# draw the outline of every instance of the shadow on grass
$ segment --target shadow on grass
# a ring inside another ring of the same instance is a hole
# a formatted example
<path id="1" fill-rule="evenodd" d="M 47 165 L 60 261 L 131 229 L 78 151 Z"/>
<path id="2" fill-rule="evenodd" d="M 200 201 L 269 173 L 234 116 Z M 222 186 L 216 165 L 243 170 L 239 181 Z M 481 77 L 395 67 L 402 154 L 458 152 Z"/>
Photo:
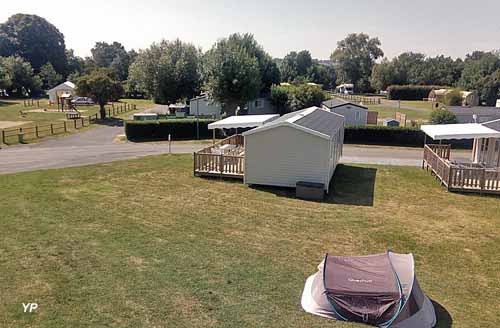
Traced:
<path id="1" fill-rule="evenodd" d="M 330 193 L 326 195 L 324 200 L 319 202 L 325 203 L 351 205 L 358 206 L 373 206 L 374 196 L 374 189 L 377 169 L 362 167 L 339 164 L 337 168 L 334 176 L 331 182 L 330 189 Z M 272 193 L 279 197 L 296 198 L 295 193 L 295 188 L 289 188 L 253 185 L 251 188 L 262 191 Z"/>
<path id="2" fill-rule="evenodd" d="M 361 206 L 373 206 L 374 198 L 374 192 L 377 169 L 373 168 L 361 167 L 341 164 L 338 165 L 330 185 L 330 193 L 327 197 L 327 202 L 337 204 Z"/>
<path id="3" fill-rule="evenodd" d="M 431 300 L 435 310 L 437 322 L 435 326 L 435 328 L 447 328 L 452 327 L 453 323 L 453 320 L 449 312 L 441 305 L 435 301 Z"/>

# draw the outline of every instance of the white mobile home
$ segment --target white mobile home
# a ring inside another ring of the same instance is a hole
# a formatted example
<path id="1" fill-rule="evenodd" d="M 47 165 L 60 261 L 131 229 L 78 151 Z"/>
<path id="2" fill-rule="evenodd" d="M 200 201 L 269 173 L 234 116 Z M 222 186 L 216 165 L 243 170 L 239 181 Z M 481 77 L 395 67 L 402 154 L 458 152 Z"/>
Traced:
<path id="1" fill-rule="evenodd" d="M 221 115 L 221 105 L 216 102 L 212 100 L 205 94 L 201 95 L 201 96 L 194 98 L 190 100 L 189 111 L 189 115 L 194 116 L 209 116 L 219 118 Z"/>
<path id="2" fill-rule="evenodd" d="M 51 89 L 47 92 L 49 96 L 49 101 L 52 103 L 58 103 L 61 96 L 69 96 L 67 95 L 73 96 L 75 95 L 75 91 L 76 87 L 75 84 L 69 81 L 65 81 L 67 82 L 62 83 Z"/>
<path id="3" fill-rule="evenodd" d="M 317 107 L 312 107 L 299 111 L 290 113 L 262 126 L 243 133 L 244 139 L 245 160 L 244 167 L 244 183 L 252 185 L 264 185 L 288 187 L 296 187 L 297 182 L 301 181 L 319 183 L 323 184 L 327 193 L 329 185 L 338 162 L 342 153 L 344 134 L 344 120 L 342 116 Z"/>
<path id="4" fill-rule="evenodd" d="M 323 102 L 322 105 L 331 112 L 344 116 L 346 126 L 363 126 L 367 124 L 368 120 L 368 108 L 364 106 L 358 104 L 347 102 L 343 100 L 334 98 Z"/>

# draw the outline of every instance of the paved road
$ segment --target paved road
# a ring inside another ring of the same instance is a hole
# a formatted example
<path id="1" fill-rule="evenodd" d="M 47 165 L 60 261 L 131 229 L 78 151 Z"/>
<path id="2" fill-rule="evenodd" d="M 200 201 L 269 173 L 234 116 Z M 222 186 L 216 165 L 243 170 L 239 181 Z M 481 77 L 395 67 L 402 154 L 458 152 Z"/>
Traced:
<path id="1" fill-rule="evenodd" d="M 0 173 L 10 173 L 55 168 L 79 166 L 140 157 L 144 156 L 168 153 L 168 143 L 136 143 L 115 141 L 118 135 L 123 133 L 123 128 L 120 124 L 95 128 L 69 136 L 46 140 L 37 144 L 12 146 L 0 150 Z M 366 147 L 345 145 L 342 162 L 351 163 L 383 164 L 392 165 L 415 166 L 421 166 L 422 150 L 418 149 L 383 147 Z M 178 142 L 172 142 L 171 153 L 192 153 L 206 146 L 206 144 L 202 144 Z M 460 153 L 465 159 L 468 153 Z"/>

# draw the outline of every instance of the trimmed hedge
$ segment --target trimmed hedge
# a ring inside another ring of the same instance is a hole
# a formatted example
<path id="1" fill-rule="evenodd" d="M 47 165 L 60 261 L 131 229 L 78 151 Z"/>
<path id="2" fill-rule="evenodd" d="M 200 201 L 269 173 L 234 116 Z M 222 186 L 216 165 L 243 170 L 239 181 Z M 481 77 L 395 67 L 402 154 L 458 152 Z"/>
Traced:
<path id="1" fill-rule="evenodd" d="M 421 100 L 424 98 L 428 98 L 429 93 L 434 89 L 439 89 L 448 88 L 443 86 L 423 85 L 392 85 L 387 88 L 388 95 L 388 99 L 393 100 Z"/>
<path id="2" fill-rule="evenodd" d="M 147 121 L 125 121 L 125 133 L 128 140 L 137 141 L 160 140 L 168 140 L 168 135 L 170 134 L 172 140 L 191 140 L 196 139 L 196 120 L 188 119 L 168 119 L 170 120 Z M 200 139 L 205 139 L 212 138 L 212 131 L 208 129 L 208 124 L 214 122 L 214 120 L 206 119 L 199 119 L 199 133 Z"/>
<path id="3" fill-rule="evenodd" d="M 418 129 L 412 128 L 391 127 L 381 126 L 354 126 L 350 127 L 345 127 L 344 138 L 345 143 L 365 144 L 388 145 L 411 146 L 422 146 L 424 143 L 424 133 Z"/>
<path id="4" fill-rule="evenodd" d="M 407 146 L 422 147 L 424 143 L 424 133 L 418 129 L 412 128 L 377 126 L 354 126 L 345 128 L 344 139 L 346 143 L 382 145 Z M 128 139 L 134 141 L 164 140 L 168 140 L 168 135 L 171 135 L 172 140 L 192 140 L 196 139 L 196 120 L 184 119 L 173 119 L 169 120 L 149 121 L 125 121 L 125 132 Z M 199 123 L 200 133 L 200 139 L 208 139 L 212 138 L 212 131 L 208 129 L 208 124 L 214 120 L 206 119 L 200 119 Z M 472 142 L 468 140 L 453 140 L 444 143 L 451 143 L 454 148 L 471 148 Z M 221 138 L 220 130 L 217 130 L 216 138 Z M 238 129 L 239 133 L 249 129 Z M 433 139 L 427 138 L 427 142 L 431 143 Z"/>

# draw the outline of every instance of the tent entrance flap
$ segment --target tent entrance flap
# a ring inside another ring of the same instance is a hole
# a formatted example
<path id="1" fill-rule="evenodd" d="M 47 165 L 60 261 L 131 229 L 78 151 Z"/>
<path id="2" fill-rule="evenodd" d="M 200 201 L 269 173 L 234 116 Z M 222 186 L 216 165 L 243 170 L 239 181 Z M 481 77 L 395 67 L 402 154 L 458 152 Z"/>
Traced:
<path id="1" fill-rule="evenodd" d="M 333 256 L 326 256 L 324 261 L 323 282 L 327 297 L 337 315 L 343 320 L 359 322 L 375 325 L 389 325 L 398 314 L 401 308 L 403 297 L 401 287 L 392 266 L 388 254 L 375 255 L 355 257 Z"/>

